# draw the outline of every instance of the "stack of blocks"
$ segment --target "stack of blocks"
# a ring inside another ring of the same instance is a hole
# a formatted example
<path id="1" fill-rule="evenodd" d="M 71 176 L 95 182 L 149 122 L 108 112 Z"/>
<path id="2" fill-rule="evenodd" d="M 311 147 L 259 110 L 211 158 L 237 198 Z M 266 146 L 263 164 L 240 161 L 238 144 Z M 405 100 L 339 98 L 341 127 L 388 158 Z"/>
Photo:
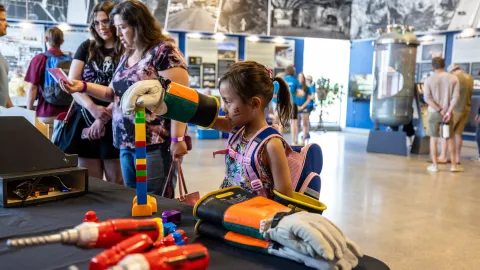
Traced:
<path id="1" fill-rule="evenodd" d="M 146 151 L 146 131 L 145 108 L 137 107 L 135 114 L 135 138 L 136 160 L 136 196 L 134 200 L 134 204 L 132 210 L 132 216 L 150 216 L 157 211 L 156 199 L 147 195 L 147 174 Z"/>

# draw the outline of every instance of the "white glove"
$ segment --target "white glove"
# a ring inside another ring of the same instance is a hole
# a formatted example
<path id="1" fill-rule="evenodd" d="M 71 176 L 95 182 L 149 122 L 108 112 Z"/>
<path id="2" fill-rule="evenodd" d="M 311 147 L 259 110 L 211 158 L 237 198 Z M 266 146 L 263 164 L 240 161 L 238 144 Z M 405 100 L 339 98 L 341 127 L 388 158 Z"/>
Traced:
<path id="1" fill-rule="evenodd" d="M 142 80 L 144 81 L 139 81 L 132 85 L 127 90 L 123 95 L 120 102 L 120 108 L 124 114 L 131 114 L 135 112 L 135 107 L 139 106 L 144 107 L 153 113 L 157 115 L 164 115 L 167 111 L 167 106 L 163 101 L 165 94 L 166 90 L 158 80 Z"/>
<path id="2" fill-rule="evenodd" d="M 283 217 L 275 227 L 271 229 L 271 223 L 265 221 L 266 226 L 261 231 L 264 235 L 265 240 L 269 241 L 273 241 L 300 253 L 314 258 L 318 256 L 322 257 L 329 261 L 342 258 L 347 249 L 347 245 L 345 237 L 341 230 L 327 219 L 321 215 L 302 211 Z"/>
<path id="3" fill-rule="evenodd" d="M 286 247 L 277 247 L 269 248 L 269 253 L 276 256 L 292 260 L 297 262 L 302 263 L 311 268 L 319 270 L 350 270 L 356 267 L 359 261 L 358 258 L 363 256 L 357 245 L 348 239 L 346 239 L 347 243 L 347 249 L 345 253 L 343 258 L 330 261 L 328 261 L 321 257 L 317 256 L 315 258 L 307 256 L 291 249 Z"/>

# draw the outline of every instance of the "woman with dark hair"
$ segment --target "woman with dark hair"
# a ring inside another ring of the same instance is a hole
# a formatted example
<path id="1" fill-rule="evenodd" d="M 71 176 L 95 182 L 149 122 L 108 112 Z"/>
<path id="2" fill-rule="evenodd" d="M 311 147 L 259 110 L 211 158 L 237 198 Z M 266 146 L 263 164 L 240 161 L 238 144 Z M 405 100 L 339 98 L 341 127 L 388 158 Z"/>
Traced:
<path id="1" fill-rule="evenodd" d="M 146 6 L 138 0 L 131 0 L 117 4 L 110 15 L 110 20 L 114 22 L 118 37 L 125 48 L 125 53 L 120 60 L 117 70 L 109 87 L 75 80 L 71 85 L 62 84 L 65 90 L 71 93 L 80 92 L 85 92 L 102 100 L 109 101 L 114 101 L 113 110 L 113 125 L 114 145 L 120 149 L 120 159 L 122 172 L 126 186 L 136 188 L 135 160 L 134 115 L 125 115 L 120 111 L 119 103 L 122 96 L 131 85 L 138 81 L 154 79 L 161 76 L 179 84 L 188 85 L 188 75 L 183 55 L 173 41 L 162 34 L 161 27 Z M 186 124 L 161 118 L 147 111 L 146 115 L 147 171 L 147 188 L 149 192 L 161 195 L 173 156 L 175 158 L 180 158 L 187 153 L 187 148 L 184 138 L 186 130 Z"/>
<path id="2" fill-rule="evenodd" d="M 76 102 L 72 112 L 70 124 L 74 130 L 74 136 L 63 152 L 79 155 L 79 166 L 88 168 L 89 175 L 102 179 L 104 175 L 109 182 L 123 184 L 119 158 L 119 150 L 113 146 L 111 111 L 113 104 L 90 97 L 84 93 L 72 94 Z M 108 17 L 114 6 L 113 2 L 101 2 L 93 8 L 90 30 L 93 40 L 87 40 L 80 45 L 75 54 L 69 73 L 69 79 L 74 80 L 81 80 L 106 86 L 110 84 L 122 53 L 122 47 L 116 35 L 116 30 Z"/>

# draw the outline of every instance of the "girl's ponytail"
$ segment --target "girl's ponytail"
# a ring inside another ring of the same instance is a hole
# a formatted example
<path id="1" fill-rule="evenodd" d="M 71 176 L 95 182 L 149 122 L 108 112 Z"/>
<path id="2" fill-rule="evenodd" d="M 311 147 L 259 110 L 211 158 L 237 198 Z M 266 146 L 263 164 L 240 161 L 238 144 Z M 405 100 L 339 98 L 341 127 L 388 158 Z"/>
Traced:
<path id="1" fill-rule="evenodd" d="M 293 109 L 291 100 L 291 96 L 289 87 L 285 81 L 281 78 L 280 77 L 276 77 L 272 80 L 275 81 L 279 84 L 279 88 L 277 96 L 277 104 L 276 109 L 278 113 L 279 119 L 282 126 L 285 127 L 288 122 L 291 118 L 292 111 Z"/>

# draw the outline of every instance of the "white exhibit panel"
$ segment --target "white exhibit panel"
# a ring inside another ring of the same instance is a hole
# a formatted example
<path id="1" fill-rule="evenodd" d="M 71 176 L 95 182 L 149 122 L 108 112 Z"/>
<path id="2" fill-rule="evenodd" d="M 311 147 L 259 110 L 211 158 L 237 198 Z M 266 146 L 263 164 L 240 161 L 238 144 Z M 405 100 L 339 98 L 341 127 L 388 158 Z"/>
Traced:
<path id="1" fill-rule="evenodd" d="M 419 38 L 420 44 L 417 48 L 416 64 L 416 72 L 415 76 L 417 82 L 423 82 L 426 77 L 430 76 L 433 71 L 431 62 L 432 58 L 437 57 L 445 57 L 446 35 L 427 35 Z"/>
<path id="2" fill-rule="evenodd" d="M 258 62 L 265 65 L 270 68 L 274 69 L 274 74 L 276 75 L 285 71 L 285 68 L 289 65 L 294 64 L 295 48 L 295 44 L 294 40 L 287 40 L 282 38 L 268 39 L 260 39 L 252 37 L 248 37 L 245 42 L 245 60 L 250 60 Z"/>
<path id="3" fill-rule="evenodd" d="M 231 37 L 220 34 L 213 35 L 187 34 L 186 37 L 185 52 L 185 56 L 188 61 L 188 67 L 190 87 L 199 89 L 202 88 L 216 88 L 218 78 L 222 76 L 230 65 L 238 60 L 238 46 L 239 42 L 237 37 Z"/>
<path id="4" fill-rule="evenodd" d="M 333 104 L 323 109 L 322 118 L 323 122 L 344 127 L 346 124 L 346 116 L 349 75 L 350 51 L 350 41 L 342 40 L 306 38 L 304 44 L 304 64 L 303 71 L 306 76 L 310 75 L 315 83 L 322 78 L 330 79 L 330 85 L 338 84 L 343 87 L 342 91 L 341 100 L 338 100 Z M 319 122 L 320 108 L 318 99 L 316 100 L 317 106 L 310 116 L 310 122 Z"/>
<path id="5" fill-rule="evenodd" d="M 85 41 L 91 37 L 90 34 L 88 27 L 72 27 L 68 25 L 60 25 L 59 28 L 63 31 L 64 35 L 64 43 L 61 47 L 62 51 L 67 54 L 70 53 L 73 57 L 79 46 Z"/>
<path id="6" fill-rule="evenodd" d="M 21 68 L 24 74 L 28 67 L 32 58 L 36 55 L 45 51 L 45 29 L 44 25 L 28 23 L 9 23 L 8 34 L 0 39 L 0 51 L 8 63 L 11 71 L 17 68 Z"/>
<path id="7" fill-rule="evenodd" d="M 470 30 L 472 31 L 465 31 L 461 33 L 454 35 L 454 39 L 452 51 L 452 63 L 458 64 L 464 71 L 470 74 L 474 77 L 474 88 L 478 90 L 480 87 L 480 33 Z"/>

